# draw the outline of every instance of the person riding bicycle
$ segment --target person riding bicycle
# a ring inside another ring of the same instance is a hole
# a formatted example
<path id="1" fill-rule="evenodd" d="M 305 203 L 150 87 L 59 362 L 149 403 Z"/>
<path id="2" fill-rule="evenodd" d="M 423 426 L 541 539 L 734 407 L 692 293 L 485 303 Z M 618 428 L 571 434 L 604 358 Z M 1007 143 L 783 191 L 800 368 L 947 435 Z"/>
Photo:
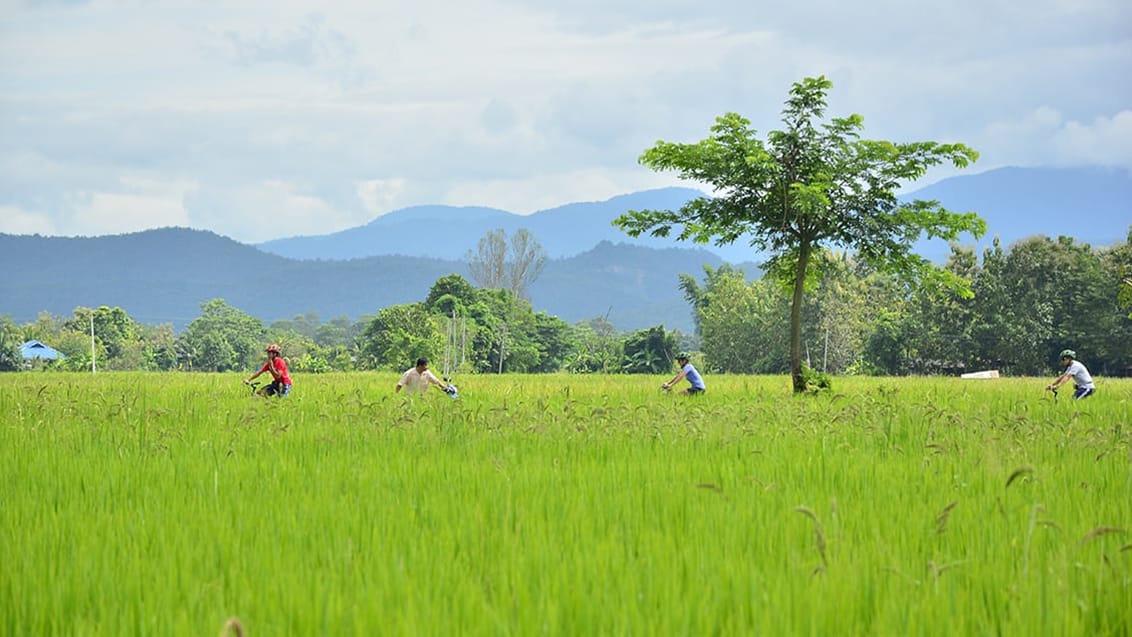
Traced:
<path id="1" fill-rule="evenodd" d="M 1060 361 L 1065 370 L 1062 374 L 1045 388 L 1056 393 L 1057 388 L 1072 378 L 1075 384 L 1074 400 L 1082 399 L 1095 393 L 1095 386 L 1091 376 L 1087 369 L 1081 362 L 1077 360 L 1075 350 L 1065 349 L 1060 354 Z"/>
<path id="2" fill-rule="evenodd" d="M 690 363 L 688 354 L 684 353 L 679 353 L 676 358 L 677 362 L 681 369 L 674 378 L 662 385 L 662 389 L 668 390 L 674 385 L 682 379 L 686 379 L 690 383 L 689 387 L 679 393 L 690 395 L 694 395 L 702 393 L 706 391 L 706 387 L 702 378 L 694 366 Z"/>
<path id="3" fill-rule="evenodd" d="M 258 391 L 263 395 L 268 396 L 277 395 L 283 397 L 289 394 L 292 384 L 285 359 L 281 356 L 281 349 L 278 344 L 272 343 L 265 350 L 269 359 L 258 371 L 245 380 L 245 383 L 250 383 L 257 377 L 266 372 L 271 374 L 273 381 L 265 387 Z"/>

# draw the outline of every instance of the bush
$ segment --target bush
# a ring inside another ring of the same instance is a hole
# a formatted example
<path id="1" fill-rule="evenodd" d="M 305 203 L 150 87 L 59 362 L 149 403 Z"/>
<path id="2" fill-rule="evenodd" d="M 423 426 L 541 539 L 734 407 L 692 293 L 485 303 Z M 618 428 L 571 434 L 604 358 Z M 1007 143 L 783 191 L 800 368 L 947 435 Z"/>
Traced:
<path id="1" fill-rule="evenodd" d="M 817 371 L 803 363 L 802 368 L 802 375 L 805 387 L 807 393 L 815 394 L 824 391 L 830 391 L 832 387 L 831 377 L 826 373 Z"/>

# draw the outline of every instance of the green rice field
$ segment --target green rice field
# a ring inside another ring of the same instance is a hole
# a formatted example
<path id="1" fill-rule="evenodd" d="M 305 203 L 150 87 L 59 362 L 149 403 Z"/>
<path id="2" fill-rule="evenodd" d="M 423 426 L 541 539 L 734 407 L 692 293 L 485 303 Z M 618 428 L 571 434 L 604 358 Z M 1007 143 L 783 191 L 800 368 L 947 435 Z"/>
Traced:
<path id="1" fill-rule="evenodd" d="M 0 374 L 0 634 L 13 635 L 574 635 L 1132 635 L 1132 380 L 1099 379 L 1097 395 L 1079 403 L 1042 391 L 1049 379 L 837 378 L 831 394 L 794 397 L 787 377 L 707 376 L 708 394 L 690 399 L 658 390 L 667 376 L 468 376 L 457 379 L 461 396 L 393 394 L 397 374 L 362 373 L 297 376 L 293 394 L 284 400 L 252 397 L 235 374 Z"/>

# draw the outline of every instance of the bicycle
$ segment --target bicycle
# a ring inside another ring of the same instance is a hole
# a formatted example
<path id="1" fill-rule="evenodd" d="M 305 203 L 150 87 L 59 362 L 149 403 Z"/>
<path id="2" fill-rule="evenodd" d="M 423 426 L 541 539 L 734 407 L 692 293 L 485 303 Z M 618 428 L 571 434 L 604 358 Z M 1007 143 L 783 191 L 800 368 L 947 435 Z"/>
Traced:
<path id="1" fill-rule="evenodd" d="M 458 398 L 458 388 L 451 381 L 450 377 L 444 377 L 445 386 L 441 389 L 448 395 L 453 399 Z"/>

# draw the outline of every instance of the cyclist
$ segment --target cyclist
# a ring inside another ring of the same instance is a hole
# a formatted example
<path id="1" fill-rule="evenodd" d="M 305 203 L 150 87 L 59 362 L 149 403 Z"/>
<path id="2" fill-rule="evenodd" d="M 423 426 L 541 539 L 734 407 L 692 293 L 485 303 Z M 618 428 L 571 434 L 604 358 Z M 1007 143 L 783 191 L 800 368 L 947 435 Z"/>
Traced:
<path id="1" fill-rule="evenodd" d="M 706 387 L 701 376 L 695 368 L 689 361 L 688 353 L 679 353 L 676 358 L 680 370 L 673 379 L 661 385 L 663 389 L 668 390 L 674 385 L 682 379 L 688 380 L 690 386 L 679 393 L 690 395 L 700 394 L 706 391 Z"/>
<path id="2" fill-rule="evenodd" d="M 1060 386 L 1072 378 L 1075 384 L 1074 400 L 1083 399 L 1095 393 L 1095 386 L 1092 378 L 1088 370 L 1080 361 L 1076 360 L 1076 354 L 1074 350 L 1066 349 L 1060 353 L 1060 363 L 1066 370 L 1051 383 L 1047 386 L 1046 390 L 1055 391 Z"/>
<path id="3" fill-rule="evenodd" d="M 291 390 L 292 384 L 285 359 L 281 356 L 281 349 L 278 344 L 272 343 L 265 350 L 268 360 L 258 371 L 245 380 L 245 383 L 249 383 L 262 374 L 266 372 L 271 374 L 273 381 L 265 387 L 259 390 L 260 394 L 267 396 L 276 395 L 282 397 L 287 396 Z"/>

